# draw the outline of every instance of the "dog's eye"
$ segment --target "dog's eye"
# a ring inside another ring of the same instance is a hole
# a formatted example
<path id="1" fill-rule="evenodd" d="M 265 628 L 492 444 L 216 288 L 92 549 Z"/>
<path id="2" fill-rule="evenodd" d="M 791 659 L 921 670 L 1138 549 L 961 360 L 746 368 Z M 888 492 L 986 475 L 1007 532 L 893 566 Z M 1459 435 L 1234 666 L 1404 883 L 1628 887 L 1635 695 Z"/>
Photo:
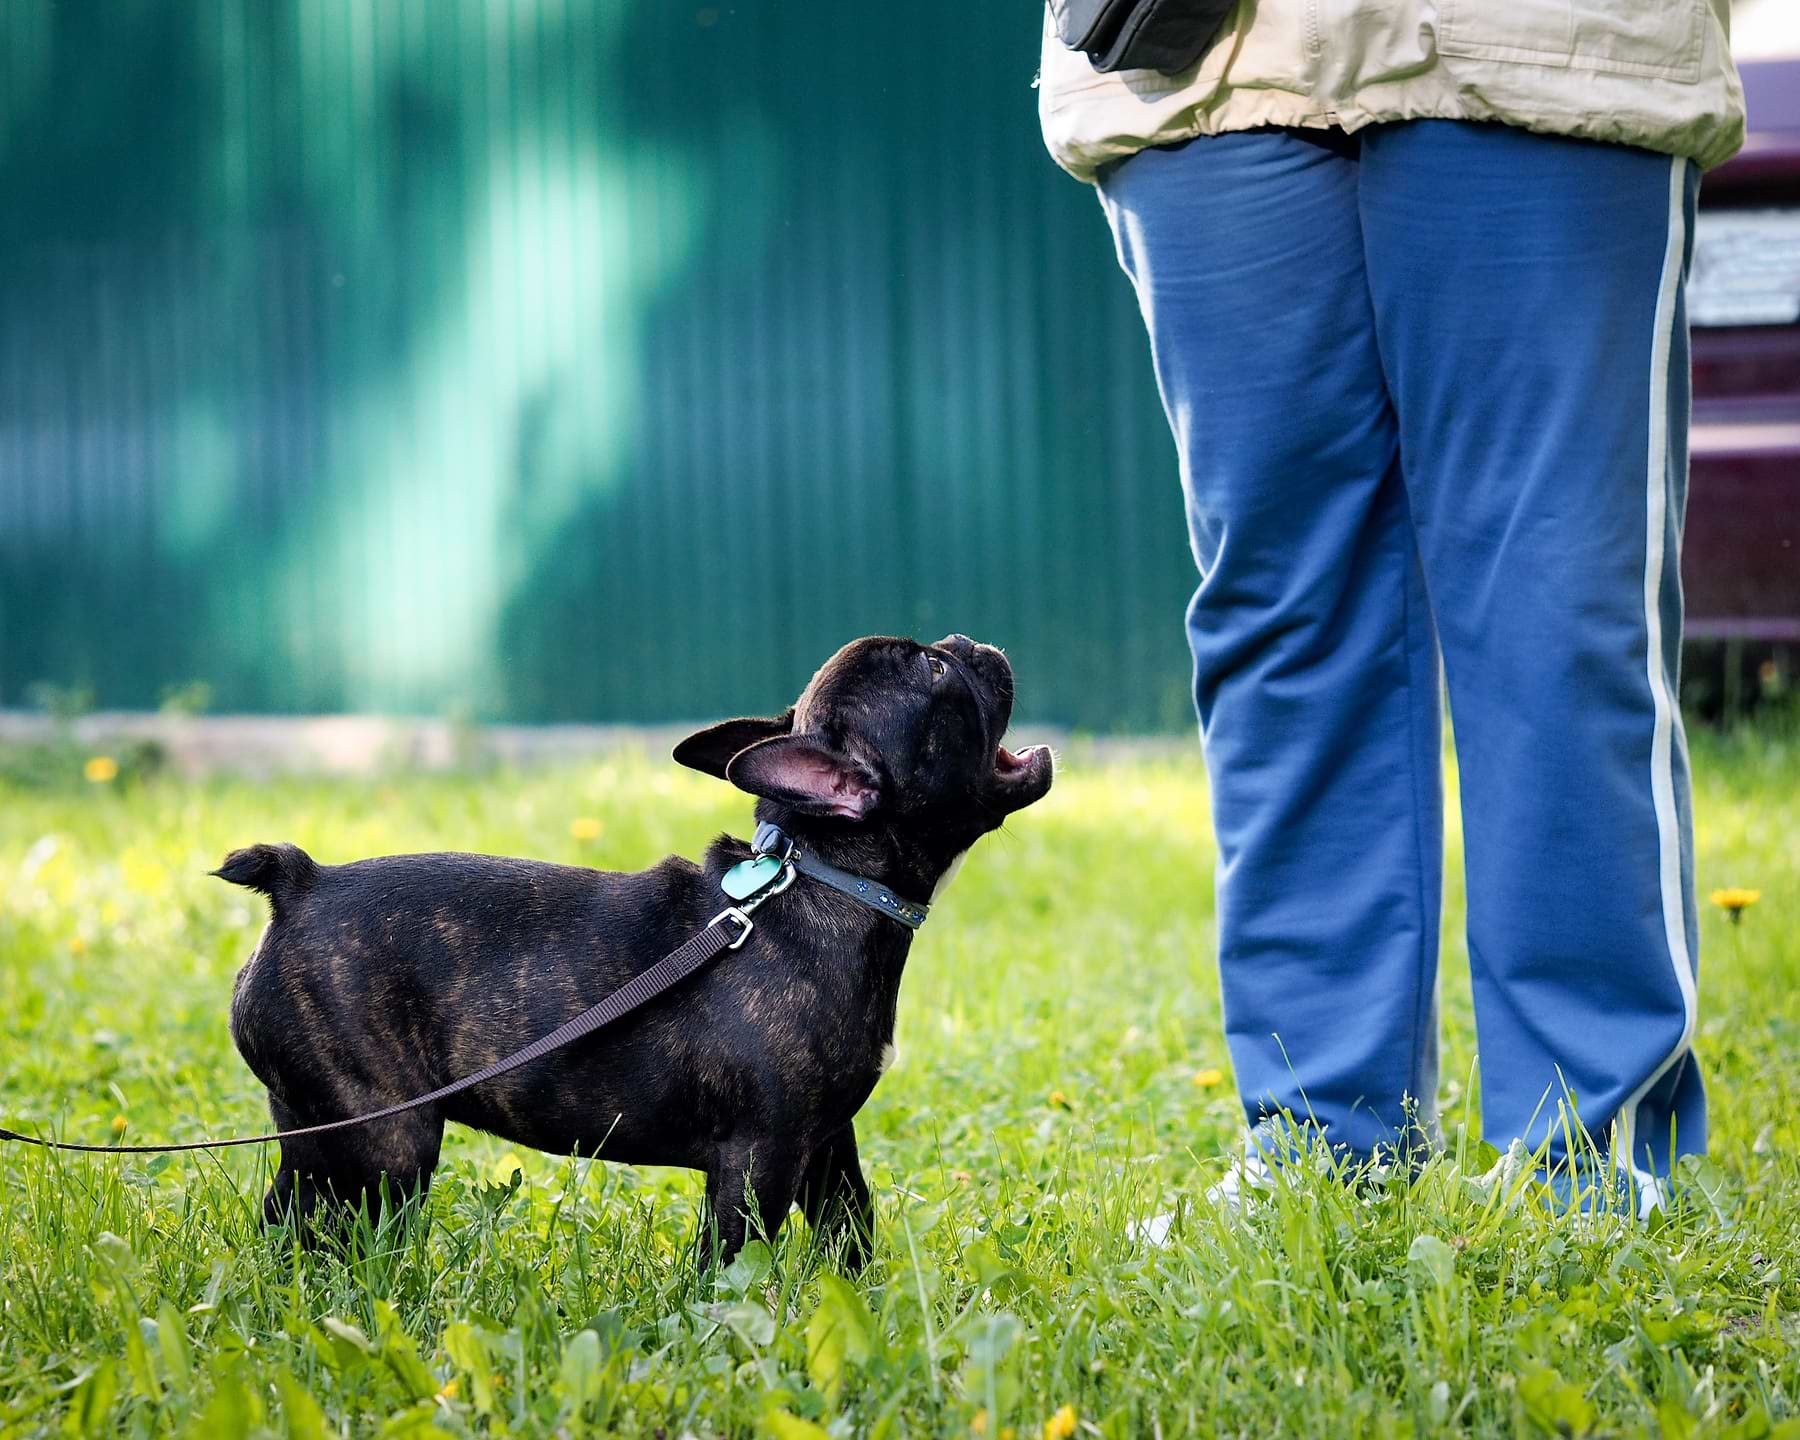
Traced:
<path id="1" fill-rule="evenodd" d="M 947 676 L 949 669 L 947 664 L 941 657 L 927 652 L 926 656 L 934 684 Z"/>

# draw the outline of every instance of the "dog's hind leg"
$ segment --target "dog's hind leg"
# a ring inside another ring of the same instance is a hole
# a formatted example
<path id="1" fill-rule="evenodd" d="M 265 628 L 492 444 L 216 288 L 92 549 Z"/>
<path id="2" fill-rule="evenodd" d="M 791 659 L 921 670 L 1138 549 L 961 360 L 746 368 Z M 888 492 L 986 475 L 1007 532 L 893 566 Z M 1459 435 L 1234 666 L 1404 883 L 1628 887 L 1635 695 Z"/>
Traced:
<path id="1" fill-rule="evenodd" d="M 297 1228 L 307 1226 L 327 1197 L 325 1164 L 317 1141 L 307 1138 L 280 1141 L 281 1158 L 273 1181 L 264 1198 L 263 1217 L 266 1227 L 292 1224 Z M 298 1128 L 308 1123 L 298 1112 L 271 1094 L 269 1100 L 270 1113 L 277 1131 Z"/>
<path id="2" fill-rule="evenodd" d="M 844 1264 L 858 1271 L 868 1264 L 872 1249 L 874 1212 L 872 1199 L 860 1166 L 853 1126 L 847 1125 L 819 1145 L 804 1173 L 799 1194 L 800 1206 L 821 1247 L 843 1238 Z"/>
<path id="3" fill-rule="evenodd" d="M 728 1264 L 752 1235 L 773 1245 L 798 1191 L 800 1171 L 796 1156 L 773 1144 L 750 1146 L 722 1146 L 714 1165 L 707 1172 L 706 1202 L 702 1212 L 699 1242 L 700 1265 L 704 1271 L 716 1261 Z"/>
<path id="4" fill-rule="evenodd" d="M 281 1163 L 263 1204 L 266 1225 L 328 1223 L 340 1227 L 366 1206 L 371 1224 L 379 1220 L 385 1200 L 401 1205 L 424 1196 L 439 1157 L 444 1120 L 433 1109 L 426 1109 L 328 1135 L 302 1137 L 281 1141 Z M 279 1129 L 291 1129 L 336 1117 L 306 1116 L 271 1096 L 271 1113 Z"/>

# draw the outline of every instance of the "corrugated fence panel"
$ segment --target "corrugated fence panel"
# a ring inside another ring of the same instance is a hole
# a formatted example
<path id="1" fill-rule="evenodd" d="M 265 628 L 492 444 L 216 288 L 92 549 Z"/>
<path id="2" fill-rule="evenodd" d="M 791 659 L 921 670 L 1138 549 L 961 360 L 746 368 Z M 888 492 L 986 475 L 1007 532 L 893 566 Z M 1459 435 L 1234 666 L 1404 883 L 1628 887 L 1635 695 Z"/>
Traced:
<path id="1" fill-rule="evenodd" d="M 8 0 L 0 21 L 0 705 L 24 704 L 34 684 L 87 689 L 105 707 L 154 707 L 167 687 L 205 681 L 217 710 L 393 710 L 531 721 L 680 719 L 780 705 L 834 646 L 861 632 L 970 633 L 1006 644 L 1021 673 L 1022 714 L 1099 731 L 1189 724 L 1181 609 L 1192 583 L 1173 462 L 1136 313 L 1092 192 L 1056 172 L 1038 139 L 1032 88 L 1040 12 L 1027 0 L 977 7 L 932 0 L 898 11 L 765 0 L 721 6 L 597 0 L 112 0 L 102 45 L 81 6 Z"/>

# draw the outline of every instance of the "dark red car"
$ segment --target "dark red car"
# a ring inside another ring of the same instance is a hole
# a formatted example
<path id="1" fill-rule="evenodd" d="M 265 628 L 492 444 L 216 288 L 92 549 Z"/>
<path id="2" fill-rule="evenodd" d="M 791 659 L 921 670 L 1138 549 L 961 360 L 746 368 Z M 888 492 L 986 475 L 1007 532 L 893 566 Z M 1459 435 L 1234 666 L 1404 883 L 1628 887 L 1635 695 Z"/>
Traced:
<path id="1" fill-rule="evenodd" d="M 1790 647 L 1800 641 L 1800 59 L 1745 62 L 1741 67 L 1748 107 L 1749 139 L 1738 157 L 1708 174 L 1702 185 L 1689 294 L 1694 388 L 1690 491 L 1683 568 L 1689 638 L 1729 642 L 1714 663 L 1692 667 L 1705 692 L 1694 697 L 1705 708 L 1739 709 L 1742 697 L 1794 684 Z"/>

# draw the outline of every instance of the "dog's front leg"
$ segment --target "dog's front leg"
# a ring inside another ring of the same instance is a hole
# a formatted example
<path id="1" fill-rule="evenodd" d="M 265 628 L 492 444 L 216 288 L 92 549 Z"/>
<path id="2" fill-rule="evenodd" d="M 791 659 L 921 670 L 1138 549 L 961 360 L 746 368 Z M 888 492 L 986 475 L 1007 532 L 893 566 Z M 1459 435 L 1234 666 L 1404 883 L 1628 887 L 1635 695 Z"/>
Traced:
<path id="1" fill-rule="evenodd" d="M 712 1168 L 707 1173 L 706 1198 L 699 1241 L 701 1269 L 710 1268 L 715 1262 L 729 1264 L 748 1238 L 762 1238 L 772 1246 L 799 1189 L 801 1158 L 777 1143 L 766 1141 L 752 1144 L 728 1143 L 721 1146 Z"/>
<path id="2" fill-rule="evenodd" d="M 872 1198 L 861 1170 L 853 1126 L 846 1125 L 819 1146 L 804 1172 L 799 1193 L 799 1203 L 820 1246 L 844 1237 L 843 1261 L 851 1271 L 859 1271 L 868 1263 L 872 1248 L 874 1215 Z"/>

